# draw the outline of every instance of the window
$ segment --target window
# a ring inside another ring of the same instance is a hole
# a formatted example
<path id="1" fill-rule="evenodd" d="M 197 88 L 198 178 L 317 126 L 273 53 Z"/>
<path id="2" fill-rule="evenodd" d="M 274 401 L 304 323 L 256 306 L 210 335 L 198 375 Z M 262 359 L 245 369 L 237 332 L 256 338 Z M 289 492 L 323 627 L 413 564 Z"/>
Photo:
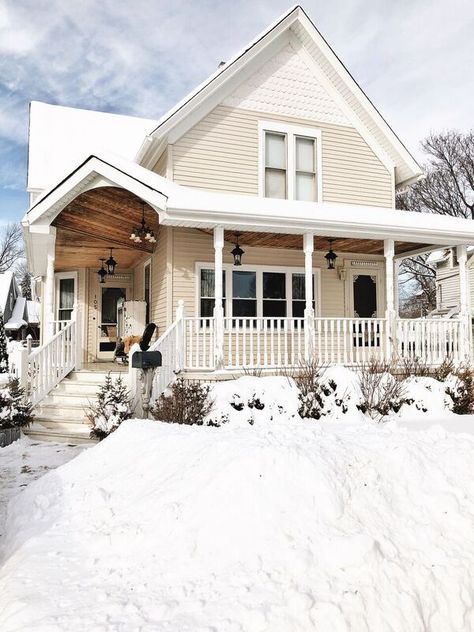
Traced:
<path id="1" fill-rule="evenodd" d="M 235 317 L 253 317 L 257 316 L 256 284 L 256 272 L 252 271 L 234 271 L 232 274 L 232 286 L 233 290 L 232 295 L 232 315 Z"/>
<path id="2" fill-rule="evenodd" d="M 295 199 L 305 201 L 316 201 L 316 183 L 315 160 L 315 138 L 295 137 L 296 170 L 295 173 Z"/>
<path id="3" fill-rule="evenodd" d="M 286 274 L 277 272 L 263 272 L 262 285 L 262 314 L 264 317 L 269 316 L 276 316 L 285 317 L 287 314 L 286 289 Z"/>
<path id="4" fill-rule="evenodd" d="M 283 318 L 288 317 L 303 318 L 305 306 L 305 272 L 298 268 L 285 269 L 267 266 L 247 266 L 243 269 L 235 270 L 231 264 L 225 264 L 223 275 L 224 312 L 235 318 L 253 318 L 257 317 L 274 318 Z M 200 318 L 208 318 L 213 316 L 214 304 L 214 269 L 198 266 L 199 291 L 198 300 Z M 318 271 L 313 274 L 313 309 L 317 305 Z"/>
<path id="5" fill-rule="evenodd" d="M 286 135 L 284 134 L 266 132 L 265 137 L 265 193 L 266 197 L 275 198 L 287 198 L 287 152 Z"/>
<path id="6" fill-rule="evenodd" d="M 215 277 L 213 269 L 201 269 L 200 274 L 200 316 L 204 318 L 212 317 L 214 309 L 215 285 Z M 223 297 L 225 298 L 226 295 L 225 290 L 225 271 L 223 271 Z M 223 301 L 224 309 L 224 316 L 225 314 L 225 300 Z"/>
<path id="7" fill-rule="evenodd" d="M 259 123 L 260 137 L 260 163 L 261 167 L 260 190 L 265 197 L 306 201 L 316 201 L 321 198 L 321 158 L 320 153 L 321 135 L 320 130 L 281 124 L 276 122 L 261 122 Z"/>
<path id="8" fill-rule="evenodd" d="M 305 302 L 305 273 L 292 273 L 292 316 L 295 318 L 304 318 Z M 315 285 L 314 280 L 314 274 L 313 277 L 313 309 L 315 309 L 314 290 Z"/>
<path id="9" fill-rule="evenodd" d="M 147 325 L 150 321 L 150 317 L 151 295 L 151 265 L 148 261 L 144 266 L 144 300 L 146 304 L 145 311 L 145 319 Z"/>
<path id="10" fill-rule="evenodd" d="M 75 291 L 75 278 L 59 278 L 59 291 L 58 314 L 58 320 L 70 320 L 71 318 L 74 305 Z"/>

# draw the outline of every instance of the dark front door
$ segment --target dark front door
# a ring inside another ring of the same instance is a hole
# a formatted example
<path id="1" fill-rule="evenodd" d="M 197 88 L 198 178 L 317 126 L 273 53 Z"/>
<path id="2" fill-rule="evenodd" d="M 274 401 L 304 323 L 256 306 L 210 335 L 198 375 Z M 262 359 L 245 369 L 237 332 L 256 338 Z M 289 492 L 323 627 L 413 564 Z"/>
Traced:
<path id="1" fill-rule="evenodd" d="M 363 274 L 353 276 L 353 306 L 354 316 L 360 318 L 371 318 L 377 316 L 377 281 L 375 276 Z"/>

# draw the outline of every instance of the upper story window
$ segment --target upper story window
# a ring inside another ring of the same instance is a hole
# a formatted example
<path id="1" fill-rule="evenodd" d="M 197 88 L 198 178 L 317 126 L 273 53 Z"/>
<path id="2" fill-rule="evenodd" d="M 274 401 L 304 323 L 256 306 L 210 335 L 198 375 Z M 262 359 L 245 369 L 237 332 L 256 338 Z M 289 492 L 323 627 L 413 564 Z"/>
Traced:
<path id="1" fill-rule="evenodd" d="M 319 130 L 282 124 L 275 122 L 267 122 L 261 121 L 259 125 L 260 141 L 260 154 L 259 158 L 260 172 L 260 181 L 259 186 L 260 194 L 265 197 L 306 201 L 321 201 L 321 134 Z"/>

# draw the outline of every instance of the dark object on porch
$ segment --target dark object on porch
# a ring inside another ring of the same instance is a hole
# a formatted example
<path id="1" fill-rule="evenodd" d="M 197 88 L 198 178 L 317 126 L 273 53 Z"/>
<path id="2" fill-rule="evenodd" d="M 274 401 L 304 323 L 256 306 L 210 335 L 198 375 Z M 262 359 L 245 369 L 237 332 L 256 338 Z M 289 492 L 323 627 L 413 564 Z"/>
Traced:
<path id="1" fill-rule="evenodd" d="M 125 345 L 122 339 L 121 338 L 117 340 L 115 349 L 114 353 L 114 357 L 117 358 L 122 358 L 126 357 L 125 349 Z"/>
<path id="2" fill-rule="evenodd" d="M 152 337 L 156 329 L 156 325 L 153 323 L 149 323 L 145 328 L 144 332 L 141 339 L 139 343 L 141 351 L 146 352 L 149 348 Z"/>
<path id="3" fill-rule="evenodd" d="M 141 369 L 143 370 L 160 367 L 162 366 L 162 357 L 161 352 L 157 351 L 136 351 L 132 356 L 132 367 L 137 369 Z"/>

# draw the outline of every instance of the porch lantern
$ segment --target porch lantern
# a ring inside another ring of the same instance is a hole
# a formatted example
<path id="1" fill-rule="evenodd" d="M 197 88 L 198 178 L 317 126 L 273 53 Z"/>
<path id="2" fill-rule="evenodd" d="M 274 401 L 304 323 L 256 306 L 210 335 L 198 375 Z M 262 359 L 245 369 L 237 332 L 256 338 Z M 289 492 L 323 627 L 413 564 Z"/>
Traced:
<path id="1" fill-rule="evenodd" d="M 101 258 L 103 259 L 100 259 L 101 263 L 101 267 L 97 272 L 97 273 L 99 277 L 99 283 L 105 283 L 105 279 L 107 275 L 107 272 L 104 266 L 105 259 Z"/>
<path id="2" fill-rule="evenodd" d="M 332 249 L 332 245 L 333 239 L 329 239 L 329 250 L 327 254 L 326 253 L 325 258 L 327 262 L 327 269 L 331 269 L 329 270 L 335 269 L 335 262 L 337 258 L 337 256 Z"/>
<path id="3" fill-rule="evenodd" d="M 234 249 L 230 252 L 233 256 L 234 260 L 234 266 L 241 266 L 242 264 L 242 255 L 246 253 L 240 248 L 238 240 L 239 240 L 240 233 L 236 233 L 236 243 Z"/>
<path id="4" fill-rule="evenodd" d="M 111 247 L 110 250 L 110 254 L 109 258 L 105 261 L 107 268 L 107 273 L 112 276 L 115 274 L 115 270 L 117 263 L 112 254 L 113 249 Z"/>
<path id="5" fill-rule="evenodd" d="M 136 243 L 142 243 L 143 240 L 147 241 L 152 244 L 156 243 L 156 239 L 153 231 L 150 227 L 146 225 L 145 218 L 145 203 L 142 203 L 142 216 L 141 221 L 139 226 L 133 229 L 130 235 L 130 239 Z"/>

